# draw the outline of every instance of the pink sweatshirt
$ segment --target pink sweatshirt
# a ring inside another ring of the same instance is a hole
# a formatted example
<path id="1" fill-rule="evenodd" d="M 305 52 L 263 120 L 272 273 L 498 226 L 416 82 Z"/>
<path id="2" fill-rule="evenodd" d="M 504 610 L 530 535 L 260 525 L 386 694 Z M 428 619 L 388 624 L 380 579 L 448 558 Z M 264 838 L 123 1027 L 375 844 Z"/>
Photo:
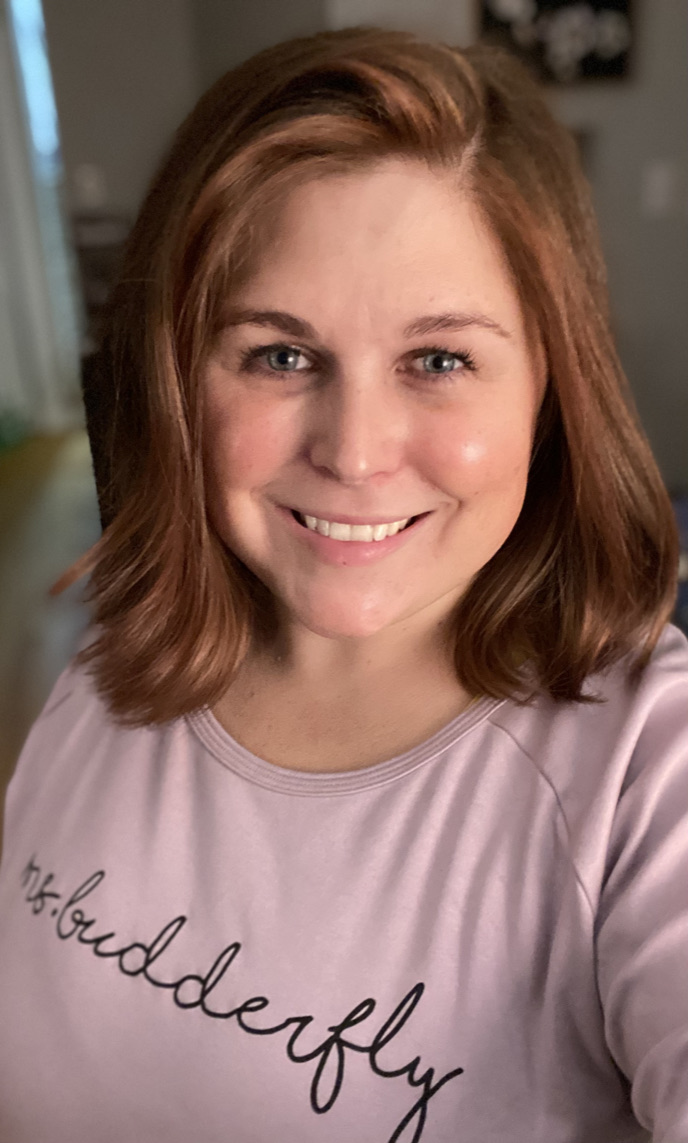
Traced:
<path id="1" fill-rule="evenodd" d="M 607 701 L 596 705 L 480 701 L 420 747 L 380 765 L 347 773 L 315 774 L 280 769 L 246 752 L 206 712 L 159 728 L 129 731 L 114 724 L 82 671 L 65 672 L 30 736 L 9 791 L 0 886 L 0 1139 L 5 1143 L 530 1143 L 688 1143 L 688 642 L 669 627 L 640 683 L 630 688 L 619 667 L 589 682 Z"/>

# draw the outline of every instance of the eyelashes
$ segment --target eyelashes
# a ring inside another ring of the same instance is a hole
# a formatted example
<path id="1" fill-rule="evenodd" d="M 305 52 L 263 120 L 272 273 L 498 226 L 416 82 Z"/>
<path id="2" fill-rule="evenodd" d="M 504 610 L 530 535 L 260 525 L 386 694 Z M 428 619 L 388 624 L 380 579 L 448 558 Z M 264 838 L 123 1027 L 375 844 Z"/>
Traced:
<path id="1" fill-rule="evenodd" d="M 304 367 L 298 365 L 299 357 L 305 361 L 310 361 L 309 355 L 300 348 L 283 343 L 275 343 L 270 345 L 260 346 L 241 352 L 241 368 L 249 371 L 253 371 L 251 367 L 263 363 L 266 372 L 279 373 L 310 372 L 314 366 L 312 362 Z"/>
<path id="2" fill-rule="evenodd" d="M 411 361 L 422 361 L 425 373 L 429 376 L 441 376 L 454 373 L 458 370 L 451 362 L 459 362 L 461 367 L 458 371 L 474 372 L 476 368 L 475 359 L 469 351 L 454 351 L 442 346 L 429 346 L 421 349 L 412 351 Z"/>
<path id="3" fill-rule="evenodd" d="M 253 347 L 242 352 L 240 358 L 240 369 L 245 372 L 261 372 L 269 375 L 290 374 L 308 374 L 332 368 L 333 360 L 311 354 L 299 347 L 282 342 Z M 405 354 L 402 360 L 404 371 L 431 378 L 452 378 L 456 373 L 475 372 L 477 367 L 473 354 L 464 350 L 458 351 L 450 350 L 445 346 L 431 345 L 419 347 Z M 421 367 L 413 368 L 414 363 L 422 363 Z"/>

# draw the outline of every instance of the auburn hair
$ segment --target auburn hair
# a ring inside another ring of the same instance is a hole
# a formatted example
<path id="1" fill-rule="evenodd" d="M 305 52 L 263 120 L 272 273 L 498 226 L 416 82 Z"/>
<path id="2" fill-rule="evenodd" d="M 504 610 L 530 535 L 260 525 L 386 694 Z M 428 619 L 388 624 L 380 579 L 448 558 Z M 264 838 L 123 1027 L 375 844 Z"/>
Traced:
<path id="1" fill-rule="evenodd" d="M 260 627 L 271 623 L 270 594 L 216 535 L 205 508 L 199 378 L 218 326 L 220 309 L 249 273 L 260 242 L 261 222 L 291 188 L 309 179 L 359 168 L 393 156 L 417 160 L 440 172 L 457 172 L 459 190 L 475 199 L 505 252 L 525 310 L 546 355 L 549 385 L 538 417 L 525 502 L 507 541 L 477 574 L 455 609 L 452 652 L 459 681 L 470 694 L 523 699 L 544 691 L 556 700 L 585 701 L 584 679 L 628 655 L 629 672 L 641 672 L 672 609 L 678 560 L 676 532 L 670 502 L 635 414 L 610 331 L 605 273 L 588 189 L 569 133 L 552 118 L 533 80 L 518 63 L 497 49 L 477 45 L 461 51 L 378 29 L 355 29 L 292 41 L 266 50 L 220 79 L 204 96 L 181 127 L 149 191 L 130 238 L 121 276 L 111 298 L 99 353 L 84 390 L 104 531 L 98 543 L 63 580 L 89 572 L 96 638 L 81 654 L 114 715 L 133 725 L 164 721 L 211 704 L 224 693 Z"/>

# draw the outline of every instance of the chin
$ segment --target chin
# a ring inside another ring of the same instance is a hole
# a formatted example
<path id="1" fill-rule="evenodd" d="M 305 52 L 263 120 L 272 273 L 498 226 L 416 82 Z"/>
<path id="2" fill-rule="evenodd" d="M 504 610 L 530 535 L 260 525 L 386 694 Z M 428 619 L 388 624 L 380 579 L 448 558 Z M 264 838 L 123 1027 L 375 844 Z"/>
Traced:
<path id="1" fill-rule="evenodd" d="M 324 638 L 337 639 L 366 639 L 393 625 L 401 616 L 397 614 L 391 614 L 379 608 L 352 603 L 346 606 L 340 598 L 332 607 L 299 604 L 295 606 L 286 601 L 286 608 L 292 619 L 313 633 Z"/>

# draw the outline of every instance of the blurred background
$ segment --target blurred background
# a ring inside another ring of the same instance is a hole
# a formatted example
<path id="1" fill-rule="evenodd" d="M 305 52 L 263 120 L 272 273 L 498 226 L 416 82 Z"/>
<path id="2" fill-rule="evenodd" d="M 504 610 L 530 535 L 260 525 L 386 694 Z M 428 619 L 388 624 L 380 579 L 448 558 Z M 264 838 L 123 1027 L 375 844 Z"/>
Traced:
<path id="1" fill-rule="evenodd" d="M 0 780 L 8 777 L 27 730 L 84 631 L 87 618 L 79 584 L 55 600 L 47 597 L 48 585 L 99 536 L 98 513 L 80 395 L 81 378 L 94 346 L 95 330 L 133 217 L 175 127 L 213 79 L 251 54 L 290 36 L 362 23 L 403 28 L 464 46 L 482 36 L 506 43 L 530 62 L 545 81 L 553 109 L 577 134 L 596 203 L 609 270 L 615 327 L 622 357 L 641 415 L 675 504 L 688 549 L 688 131 L 688 0 L 602 0 L 586 3 L 558 0 L 53 0 L 0 0 Z M 683 583 L 676 616 L 688 628 L 688 583 Z"/>

